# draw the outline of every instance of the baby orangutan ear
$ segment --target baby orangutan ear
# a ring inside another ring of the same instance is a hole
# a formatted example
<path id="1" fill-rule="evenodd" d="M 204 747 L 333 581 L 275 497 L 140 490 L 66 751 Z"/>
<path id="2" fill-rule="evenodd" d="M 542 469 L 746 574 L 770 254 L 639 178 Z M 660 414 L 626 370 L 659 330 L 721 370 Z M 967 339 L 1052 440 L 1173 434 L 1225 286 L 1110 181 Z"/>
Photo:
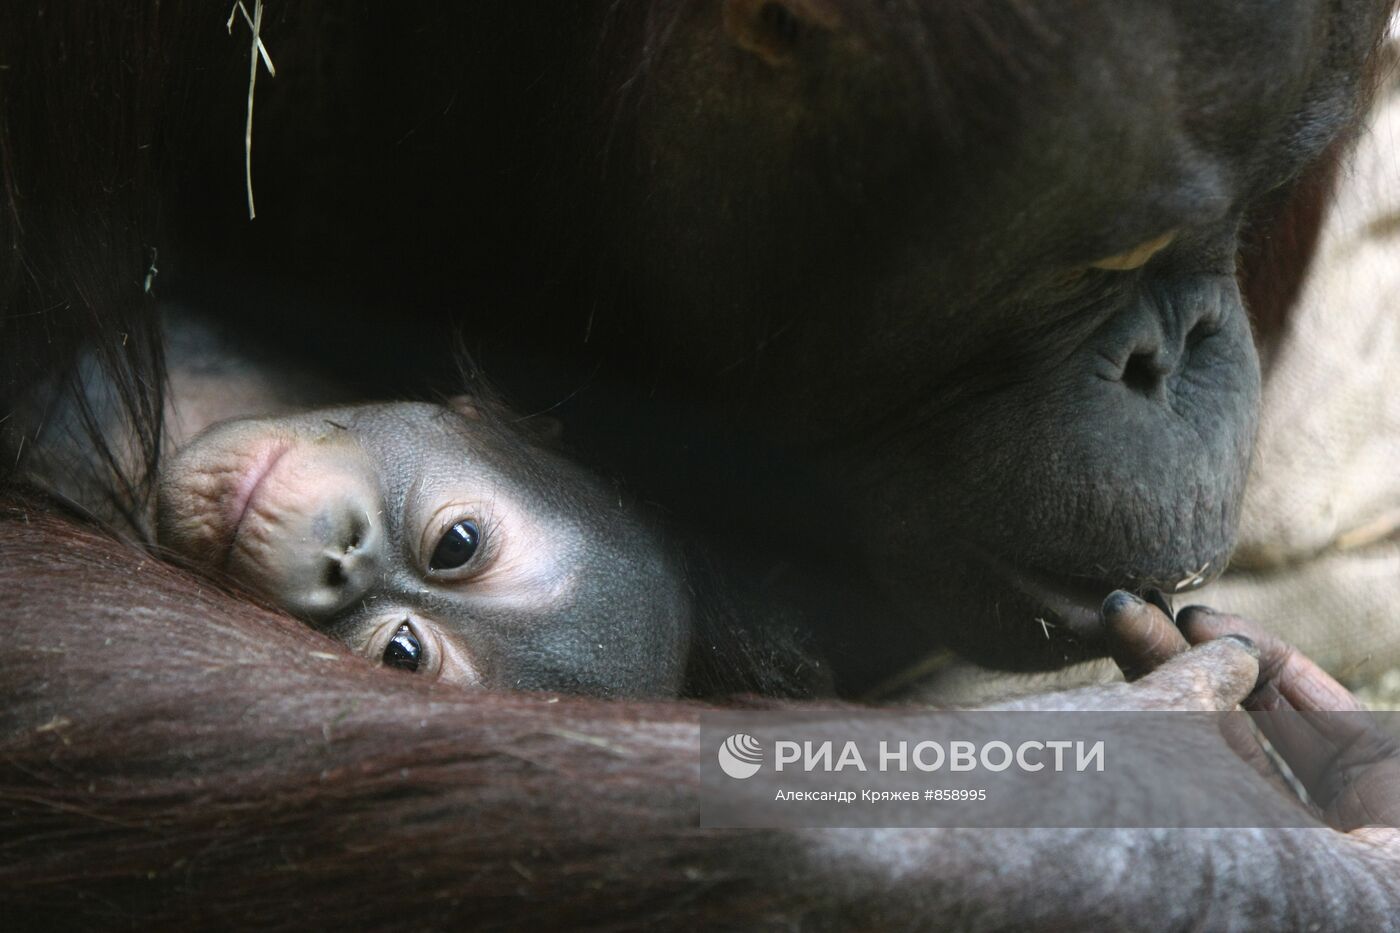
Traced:
<path id="1" fill-rule="evenodd" d="M 547 447 L 557 446 L 561 441 L 564 429 L 562 420 L 549 414 L 537 414 L 522 418 L 500 404 L 492 401 L 489 397 L 484 400 L 468 394 L 459 394 L 448 399 L 446 405 L 470 421 L 481 421 L 489 414 L 494 415 L 496 420 L 508 422 L 515 429 L 533 441 Z"/>

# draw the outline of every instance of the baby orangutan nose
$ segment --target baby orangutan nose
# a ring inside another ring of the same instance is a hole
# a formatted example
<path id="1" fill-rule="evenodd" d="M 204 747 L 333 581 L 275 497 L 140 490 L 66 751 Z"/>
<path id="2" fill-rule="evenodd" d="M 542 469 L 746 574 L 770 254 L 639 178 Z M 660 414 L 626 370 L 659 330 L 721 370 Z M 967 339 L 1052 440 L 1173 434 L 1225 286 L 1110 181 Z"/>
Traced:
<path id="1" fill-rule="evenodd" d="M 334 615 L 364 596 L 380 574 L 383 534 L 368 507 L 373 504 L 342 493 L 333 493 L 320 500 L 294 507 L 306 514 L 287 514 L 268 535 L 268 565 L 283 572 L 267 574 L 262 588 L 294 614 L 315 619 Z"/>
<path id="2" fill-rule="evenodd" d="M 236 524 L 228 557 L 228 570 L 296 615 L 315 621 L 335 616 L 362 599 L 381 577 L 387 547 L 377 475 L 354 444 L 303 441 L 293 444 L 273 462 L 260 479 L 255 478 L 244 512 Z"/>

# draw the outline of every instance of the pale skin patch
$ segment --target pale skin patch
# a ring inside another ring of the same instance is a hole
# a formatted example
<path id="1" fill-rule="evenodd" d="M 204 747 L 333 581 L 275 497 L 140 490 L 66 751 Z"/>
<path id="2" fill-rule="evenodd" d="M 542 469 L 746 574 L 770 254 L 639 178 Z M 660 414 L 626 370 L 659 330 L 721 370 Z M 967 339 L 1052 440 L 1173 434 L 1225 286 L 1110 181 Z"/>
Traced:
<path id="1" fill-rule="evenodd" d="M 1111 271 L 1131 271 L 1142 267 L 1158 253 L 1172 243 L 1176 236 L 1176 231 L 1172 230 L 1146 241 L 1124 252 L 1090 263 L 1089 268 Z"/>

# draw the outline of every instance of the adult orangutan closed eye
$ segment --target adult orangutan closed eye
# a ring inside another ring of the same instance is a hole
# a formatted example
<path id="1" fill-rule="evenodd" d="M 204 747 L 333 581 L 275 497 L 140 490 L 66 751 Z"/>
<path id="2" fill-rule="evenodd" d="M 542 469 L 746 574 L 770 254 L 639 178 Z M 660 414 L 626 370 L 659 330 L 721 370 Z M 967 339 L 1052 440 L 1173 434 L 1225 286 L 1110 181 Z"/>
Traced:
<path id="1" fill-rule="evenodd" d="M 1352 117 L 1360 64 L 1382 9 L 1230 4 L 1204 14 L 1196 3 L 1093 3 L 1070 14 L 1041 4 L 779 3 L 806 26 L 779 55 L 767 4 L 734 3 L 671 4 L 667 51 L 651 58 L 632 124 L 649 171 L 628 210 L 653 261 L 640 271 L 648 295 L 669 296 L 662 380 L 703 384 L 779 452 L 799 451 L 816 484 L 847 507 L 859 561 L 872 568 L 871 583 L 925 629 L 881 642 L 891 653 L 949 645 L 986 663 L 1042 668 L 1101 652 L 1095 608 L 1110 588 L 1200 586 L 1224 569 L 1231 547 L 1254 430 L 1259 378 L 1248 318 L 1234 277 L 1253 211 L 1320 155 Z M 722 177 L 725 210 L 695 211 Z M 746 269 L 761 261 L 761 276 L 713 275 L 714 268 Z M 726 379 L 702 380 L 733 359 L 742 362 Z M 795 520 L 791 533 L 817 537 Z"/>
<path id="2" fill-rule="evenodd" d="M 942 645 L 1009 667 L 1043 667 L 1121 647 L 1124 626 L 1093 611 L 1108 590 L 1208 580 L 1231 548 L 1259 378 L 1235 269 L 1258 296 L 1260 269 L 1302 267 L 1307 216 L 1357 120 L 1388 2 L 926 2 L 624 0 L 618 3 L 268 9 L 261 28 L 280 75 L 257 85 L 259 221 L 247 226 L 242 149 L 248 57 L 194 5 L 18 9 L 0 36 L 0 139 L 8 210 L 4 406 L 90 344 L 146 441 L 157 411 L 149 248 L 159 246 L 162 289 L 391 394 L 438 365 L 430 335 L 441 316 L 464 319 L 511 397 L 564 407 L 594 457 L 657 502 L 737 580 L 811 630 L 844 691 L 856 692 Z M 481 923 L 1010 927 L 1027 923 L 1383 927 L 1400 909 L 1394 837 L 1318 825 L 1306 831 L 720 833 L 695 829 L 693 707 L 458 693 L 347 661 L 325 661 L 325 639 L 76 525 L 23 506 L 0 522 L 0 619 L 11 637 L 0 663 L 5 865 L 0 886 L 19 919 L 82 922 L 399 925 Z M 1249 694 L 1258 662 L 1243 645 L 1223 639 L 1174 657 L 1132 660 L 1138 683 L 1023 701 L 1029 706 L 1228 708 Z M 1283 803 L 1264 779 L 1240 781 L 1239 811 L 1259 814 Z M 1141 734 L 1125 738 L 1138 768 L 1171 751 Z M 1285 665 L 1274 689 L 1293 695 L 1319 675 Z M 1385 759 L 1357 762 L 1363 776 L 1389 774 Z M 1238 765 L 1224 742 L 1203 765 Z"/>

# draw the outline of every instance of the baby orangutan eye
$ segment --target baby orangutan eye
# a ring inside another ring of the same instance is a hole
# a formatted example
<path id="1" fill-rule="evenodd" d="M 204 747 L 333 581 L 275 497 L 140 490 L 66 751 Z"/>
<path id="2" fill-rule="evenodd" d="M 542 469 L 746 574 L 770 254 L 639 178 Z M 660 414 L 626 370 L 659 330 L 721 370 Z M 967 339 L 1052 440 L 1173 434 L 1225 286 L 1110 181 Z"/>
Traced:
<path id="1" fill-rule="evenodd" d="M 470 521 L 464 520 L 456 523 L 445 533 L 436 546 L 429 560 L 429 569 L 434 570 L 449 570 L 459 568 L 469 562 L 476 553 L 480 545 L 481 535 L 477 525 Z"/>
<path id="2" fill-rule="evenodd" d="M 418 671 L 424 660 L 424 653 L 421 641 L 409 623 L 404 622 L 399 627 L 384 649 L 382 656 L 382 662 L 384 666 L 412 672 Z"/>

